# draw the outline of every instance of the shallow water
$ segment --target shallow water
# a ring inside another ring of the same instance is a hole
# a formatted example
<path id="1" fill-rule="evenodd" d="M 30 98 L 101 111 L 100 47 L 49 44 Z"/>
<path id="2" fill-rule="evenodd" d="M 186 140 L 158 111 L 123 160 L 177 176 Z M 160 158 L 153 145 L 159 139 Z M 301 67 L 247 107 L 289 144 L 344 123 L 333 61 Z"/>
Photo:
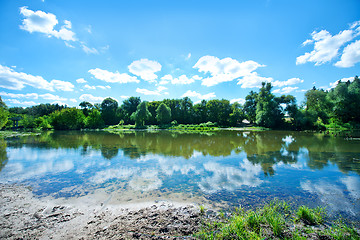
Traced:
<path id="1" fill-rule="evenodd" d="M 36 196 L 76 201 L 80 199 L 103 204 L 139 204 L 143 202 L 165 200 L 203 204 L 213 204 L 220 207 L 244 205 L 259 205 L 265 200 L 276 198 L 287 200 L 297 204 L 306 204 L 312 206 L 325 206 L 332 215 L 340 214 L 352 219 L 360 220 L 360 141 L 309 133 L 278 131 L 250 132 L 244 131 L 221 131 L 210 133 L 184 133 L 164 131 L 150 132 L 145 131 L 112 133 L 102 132 L 62 132 L 46 132 L 39 136 L 33 136 L 0 140 L 0 183 L 17 183 L 30 186 Z"/>

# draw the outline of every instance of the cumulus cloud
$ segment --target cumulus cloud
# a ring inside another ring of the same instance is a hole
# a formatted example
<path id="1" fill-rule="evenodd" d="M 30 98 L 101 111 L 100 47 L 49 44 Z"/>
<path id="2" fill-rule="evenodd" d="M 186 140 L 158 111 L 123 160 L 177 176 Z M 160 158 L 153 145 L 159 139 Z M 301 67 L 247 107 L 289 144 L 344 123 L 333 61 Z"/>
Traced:
<path id="1" fill-rule="evenodd" d="M 299 78 L 292 78 L 290 79 L 289 79 L 285 81 L 274 81 L 273 80 L 272 85 L 276 87 L 280 87 L 292 85 L 298 84 L 303 82 L 305 81 Z"/>
<path id="2" fill-rule="evenodd" d="M 30 105 L 35 105 L 37 104 L 33 101 L 20 101 L 16 99 L 7 99 L 3 101 L 8 102 L 9 102 L 13 104 L 21 105 L 25 105 L 32 106 Z"/>
<path id="3" fill-rule="evenodd" d="M 103 101 L 104 97 L 98 97 L 94 96 L 91 94 L 82 94 L 79 98 L 79 100 L 84 101 L 92 102 L 92 103 L 96 102 L 100 102 Z"/>
<path id="4" fill-rule="evenodd" d="M 342 55 L 340 61 L 336 62 L 334 66 L 346 68 L 349 67 L 353 67 L 356 63 L 360 62 L 360 40 L 358 40 L 350 44 L 345 47 Z"/>
<path id="5" fill-rule="evenodd" d="M 8 67 L 0 65 L 0 87 L 12 90 L 21 90 L 27 85 L 39 89 L 43 89 L 51 91 L 59 90 L 66 91 L 73 91 L 74 87 L 72 83 L 64 81 L 57 80 L 53 80 L 49 82 L 44 79 L 40 76 L 35 76 L 21 72 L 17 72 L 14 70 Z"/>
<path id="6" fill-rule="evenodd" d="M 162 86 L 158 86 L 157 89 L 152 91 L 147 89 L 142 89 L 138 88 L 137 87 L 136 92 L 139 93 L 146 95 L 161 95 L 163 91 L 167 89 L 166 87 Z M 169 94 L 165 92 L 164 94 Z"/>
<path id="7" fill-rule="evenodd" d="M 272 92 L 274 93 L 287 94 L 293 91 L 298 89 L 298 87 L 285 87 L 281 89 L 276 89 Z"/>
<path id="8" fill-rule="evenodd" d="M 52 95 L 54 94 L 46 93 L 48 94 L 43 94 L 38 96 L 46 100 L 61 101 L 67 101 L 67 98 L 64 98 L 57 95 Z"/>
<path id="9" fill-rule="evenodd" d="M 162 66 L 161 65 L 161 64 L 156 61 L 154 61 L 146 59 L 143 59 L 132 62 L 128 67 L 129 71 L 134 74 L 138 76 L 144 80 L 151 82 L 155 82 L 158 77 L 155 73 L 156 72 L 161 71 Z"/>
<path id="10" fill-rule="evenodd" d="M 87 81 L 82 78 L 80 78 L 75 81 L 78 83 L 86 83 Z"/>
<path id="11" fill-rule="evenodd" d="M 20 94 L 8 93 L 4 92 L 0 92 L 0 95 L 4 97 L 17 98 L 25 98 L 38 99 L 38 94 L 36 93 Z"/>
<path id="12" fill-rule="evenodd" d="M 211 98 L 215 98 L 216 96 L 214 92 L 206 94 L 203 95 L 195 91 L 188 90 L 188 91 L 184 93 L 181 97 L 183 98 L 184 97 L 198 97 L 196 98 L 207 100 Z"/>
<path id="13" fill-rule="evenodd" d="M 201 76 L 195 75 L 190 78 L 189 79 L 186 75 L 182 75 L 177 78 L 174 78 L 172 75 L 168 74 L 164 76 L 163 76 L 160 81 L 159 84 L 162 85 L 170 83 L 176 85 L 183 85 L 190 84 L 196 81 L 196 80 L 200 80 L 203 78 L 199 77 Z"/>
<path id="14" fill-rule="evenodd" d="M 359 21 L 352 24 L 351 28 L 341 31 L 335 35 L 331 35 L 327 30 L 315 31 L 311 34 L 311 38 L 303 42 L 303 46 L 311 44 L 314 44 L 314 48 L 311 52 L 307 52 L 304 54 L 296 58 L 296 65 L 303 64 L 308 62 L 312 62 L 316 65 L 320 65 L 331 61 L 335 58 L 339 56 L 339 52 L 341 47 L 347 43 L 351 41 L 360 34 L 360 21 Z M 360 62 L 360 44 L 359 40 L 346 46 L 341 57 L 341 60 L 334 64 L 335 66 L 340 67 L 350 67 L 354 66 L 358 62 Z"/>
<path id="15" fill-rule="evenodd" d="M 91 86 L 87 84 L 83 86 L 85 87 L 84 88 L 88 90 L 96 90 L 97 88 L 104 89 L 102 90 L 110 89 L 111 87 L 107 85 L 108 86 L 100 86 L 102 85 L 96 86 Z"/>
<path id="16" fill-rule="evenodd" d="M 242 104 L 246 103 L 245 102 L 245 99 L 241 98 L 236 98 L 238 99 L 231 99 L 230 102 L 232 104 L 236 102 Z"/>
<path id="17" fill-rule="evenodd" d="M 220 59 L 216 57 L 212 56 L 202 56 L 198 61 L 192 68 L 197 68 L 199 72 L 210 73 L 211 77 L 209 77 L 202 79 L 202 85 L 208 86 L 213 86 L 218 84 L 224 82 L 232 81 L 241 77 L 244 78 L 239 80 L 238 84 L 241 84 L 243 88 L 259 84 L 253 83 L 254 79 L 256 82 L 260 77 L 254 72 L 257 68 L 266 66 L 253 61 L 238 62 L 237 60 L 227 57 L 229 58 Z"/>
<path id="18" fill-rule="evenodd" d="M 243 88 L 259 88 L 262 86 L 262 82 L 272 82 L 273 80 L 273 78 L 269 77 L 263 77 L 259 76 L 256 72 L 252 72 L 251 74 L 247 75 L 240 79 L 239 79 L 237 84 L 242 86 L 240 87 Z"/>
<path id="19" fill-rule="evenodd" d="M 55 37 L 61 39 L 65 41 L 77 41 L 75 34 L 71 29 L 72 27 L 71 22 L 67 20 L 64 21 L 64 25 L 61 26 L 60 30 L 55 30 L 54 27 L 59 23 L 55 15 L 51 13 L 46 13 L 39 10 L 35 12 L 31 10 L 26 6 L 20 8 L 20 14 L 22 14 L 24 18 L 20 27 L 22 29 L 31 33 L 36 32 L 44 33 L 49 37 Z"/>
<path id="20" fill-rule="evenodd" d="M 129 74 L 125 73 L 120 73 L 117 71 L 114 73 L 106 70 L 98 69 L 100 68 L 96 68 L 94 69 L 90 69 L 88 72 L 94 76 L 95 78 L 106 82 L 115 83 L 128 83 L 132 82 L 139 83 L 139 80 L 136 78 L 138 77 L 130 76 Z"/>

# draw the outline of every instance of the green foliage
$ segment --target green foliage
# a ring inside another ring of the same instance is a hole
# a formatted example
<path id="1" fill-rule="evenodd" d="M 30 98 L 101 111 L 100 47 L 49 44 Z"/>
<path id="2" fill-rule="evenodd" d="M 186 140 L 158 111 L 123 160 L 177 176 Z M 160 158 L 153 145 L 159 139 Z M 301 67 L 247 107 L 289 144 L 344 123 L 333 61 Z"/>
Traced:
<path id="1" fill-rule="evenodd" d="M 89 103 L 91 102 L 84 101 L 79 104 L 79 105 L 82 109 L 85 116 L 88 116 L 89 112 L 92 108 L 94 108 L 93 104 Z"/>
<path id="2" fill-rule="evenodd" d="M 171 109 L 168 107 L 163 103 L 161 103 L 156 110 L 156 118 L 160 124 L 166 124 L 170 122 L 171 118 Z"/>
<path id="3" fill-rule="evenodd" d="M 314 209 L 311 209 L 306 206 L 300 206 L 298 209 L 297 214 L 298 218 L 302 220 L 306 223 L 311 225 L 320 224 L 324 221 L 325 213 L 324 209 L 319 207 Z"/>
<path id="4" fill-rule="evenodd" d="M 141 102 L 138 106 L 136 112 L 135 112 L 131 115 L 131 119 L 135 121 L 135 125 L 137 128 L 142 127 L 145 125 L 145 121 L 149 118 L 151 117 L 151 113 L 148 111 L 147 107 L 147 103 L 145 102 Z"/>
<path id="5" fill-rule="evenodd" d="M 8 121 L 9 112 L 8 112 L 6 104 L 2 101 L 1 96 L 0 98 L 0 129 L 1 129 L 5 126 Z"/>
<path id="6" fill-rule="evenodd" d="M 50 117 L 51 121 L 50 122 L 54 129 L 59 130 L 78 130 L 82 128 L 83 128 L 84 124 L 85 116 L 81 110 L 80 109 L 72 108 L 67 108 L 60 111 L 57 111 L 51 114 Z"/>
<path id="7" fill-rule="evenodd" d="M 125 100 L 124 100 L 121 106 L 121 108 L 123 112 L 123 116 L 122 116 L 126 124 L 129 123 L 134 123 L 134 121 L 131 121 L 131 115 L 136 111 L 138 106 L 141 102 L 141 101 L 140 97 L 131 97 Z"/>
<path id="8" fill-rule="evenodd" d="M 209 121 L 213 122 L 217 122 L 219 125 L 224 126 L 228 126 L 229 124 L 230 113 L 232 112 L 231 106 L 229 101 L 224 99 L 220 100 L 214 99 L 216 100 L 211 100 L 207 102 L 206 107 L 207 108 L 209 113 L 208 117 Z"/>
<path id="9" fill-rule="evenodd" d="M 230 122 L 230 126 L 236 126 L 242 123 L 242 122 L 245 118 L 245 115 L 241 105 L 239 103 L 235 102 L 232 106 L 232 113 L 229 115 L 230 119 L 229 124 Z"/>
<path id="10" fill-rule="evenodd" d="M 91 110 L 87 117 L 85 118 L 84 122 L 85 128 L 96 129 L 100 129 L 104 127 L 105 125 L 105 124 L 102 118 L 100 111 L 96 109 L 92 109 L 94 110 Z"/>
<path id="11" fill-rule="evenodd" d="M 103 100 L 101 104 L 101 114 L 104 121 L 106 125 L 113 125 L 118 123 L 119 121 L 119 120 L 116 115 L 116 112 L 118 107 L 118 103 L 115 99 L 109 98 L 107 98 Z"/>
<path id="12" fill-rule="evenodd" d="M 263 82 L 260 90 L 257 96 L 256 115 L 256 124 L 260 126 L 271 128 L 273 128 L 277 127 L 283 123 L 283 117 L 284 117 L 280 109 L 280 101 L 277 99 L 275 97 L 271 92 L 272 87 L 271 83 L 267 83 Z"/>
<path id="13" fill-rule="evenodd" d="M 246 96 L 245 101 L 244 108 L 244 112 L 247 119 L 249 121 L 253 124 L 256 120 L 256 110 L 258 94 L 256 92 L 250 91 L 250 93 Z"/>

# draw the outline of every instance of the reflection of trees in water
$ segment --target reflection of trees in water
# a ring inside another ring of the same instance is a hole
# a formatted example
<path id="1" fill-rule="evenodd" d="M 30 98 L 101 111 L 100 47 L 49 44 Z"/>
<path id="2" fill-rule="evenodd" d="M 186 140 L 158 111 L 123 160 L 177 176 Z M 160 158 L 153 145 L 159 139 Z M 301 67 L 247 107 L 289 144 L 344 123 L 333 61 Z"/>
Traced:
<path id="1" fill-rule="evenodd" d="M 306 157 L 308 166 L 313 169 L 321 169 L 330 163 L 336 163 L 342 172 L 354 171 L 360 174 L 360 156 L 359 152 L 360 144 L 355 141 L 347 141 L 342 138 L 327 137 L 322 134 L 311 134 L 299 132 L 274 131 L 254 132 L 228 131 L 221 131 L 203 134 L 166 131 L 156 132 L 139 131 L 133 132 L 120 132 L 116 133 L 100 132 L 57 131 L 43 134 L 37 137 L 31 136 L 8 142 L 8 146 L 15 147 L 21 147 L 25 144 L 38 148 L 64 148 L 81 149 L 81 154 L 86 155 L 91 150 L 100 150 L 103 157 L 107 159 L 111 159 L 117 156 L 119 149 L 123 151 L 124 156 L 134 159 L 150 154 L 156 154 L 165 156 L 190 158 L 197 153 L 207 156 L 221 157 L 230 156 L 233 152 L 237 153 L 244 152 L 251 163 L 260 164 L 265 174 L 270 176 L 274 174 L 274 165 L 279 163 L 292 164 L 297 162 L 301 149 L 306 149 L 308 153 Z"/>
<path id="2" fill-rule="evenodd" d="M 5 141 L 2 139 L 0 139 L 0 173 L 1 171 L 5 166 L 7 164 L 8 160 L 6 149 L 7 145 Z"/>

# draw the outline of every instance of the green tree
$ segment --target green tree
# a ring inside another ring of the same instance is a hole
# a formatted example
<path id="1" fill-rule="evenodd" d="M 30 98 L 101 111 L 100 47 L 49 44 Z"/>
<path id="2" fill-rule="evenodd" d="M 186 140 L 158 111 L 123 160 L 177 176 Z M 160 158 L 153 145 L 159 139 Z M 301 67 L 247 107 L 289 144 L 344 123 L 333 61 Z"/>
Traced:
<path id="1" fill-rule="evenodd" d="M 79 105 L 82 109 L 85 116 L 88 116 L 90 110 L 94 107 L 93 104 L 89 103 L 91 102 L 84 101 L 79 104 Z"/>
<path id="2" fill-rule="evenodd" d="M 281 111 L 280 106 L 281 100 L 277 99 L 271 92 L 272 87 L 271 83 L 267 83 L 263 82 L 259 92 L 257 96 L 256 115 L 256 124 L 260 126 L 272 128 L 277 127 L 283 123 L 283 115 Z"/>
<path id="3" fill-rule="evenodd" d="M 160 101 L 151 101 L 153 102 L 148 102 L 147 105 L 148 109 L 151 114 L 151 117 L 147 120 L 148 124 L 153 125 L 157 124 L 158 122 L 156 116 L 157 118 L 157 113 L 156 111 L 159 106 L 162 102 Z"/>
<path id="4" fill-rule="evenodd" d="M 0 129 L 1 129 L 5 126 L 8 121 L 9 112 L 8 112 L 6 104 L 3 102 L 1 96 L 0 97 Z"/>
<path id="5" fill-rule="evenodd" d="M 77 130 L 81 129 L 84 125 L 85 116 L 81 110 L 80 109 L 72 108 L 67 108 L 65 109 L 60 110 L 62 111 L 57 111 L 51 114 L 50 117 L 50 124 L 57 130 Z"/>
<path id="6" fill-rule="evenodd" d="M 194 116 L 193 121 L 196 123 L 204 123 L 208 121 L 208 111 L 206 106 L 207 102 L 206 100 L 203 100 L 199 103 L 194 105 L 193 110 L 194 108 Z"/>
<path id="7" fill-rule="evenodd" d="M 92 109 L 86 118 L 85 117 L 84 124 L 86 128 L 95 129 L 100 129 L 104 127 L 105 125 L 105 124 L 102 118 L 100 111 L 96 109 L 93 109 L 93 111 Z"/>
<path id="8" fill-rule="evenodd" d="M 314 86 L 313 89 L 309 90 L 305 93 L 305 110 L 311 115 L 316 115 L 316 119 L 319 118 L 325 123 L 328 123 L 329 115 L 331 107 L 331 103 L 327 97 L 327 92 L 326 92 L 322 89 L 318 90 Z"/>
<path id="9" fill-rule="evenodd" d="M 257 93 L 253 91 L 249 91 L 251 92 L 246 96 L 245 101 L 244 108 L 244 112 L 248 121 L 252 123 L 255 123 L 256 119 L 256 115 L 257 97 Z"/>
<path id="10" fill-rule="evenodd" d="M 104 99 L 101 104 L 101 114 L 105 124 L 108 125 L 113 125 L 118 123 L 119 121 L 119 120 L 116 115 L 116 112 L 118 107 L 118 103 L 116 100 L 109 97 L 109 98 Z"/>
<path id="11" fill-rule="evenodd" d="M 171 109 L 163 103 L 161 103 L 156 110 L 156 118 L 160 124 L 166 124 L 170 122 L 171 120 Z"/>
<path id="12" fill-rule="evenodd" d="M 134 122 L 135 120 L 135 126 L 138 127 L 142 127 L 145 125 L 145 121 L 151 117 L 151 113 L 148 111 L 147 104 L 146 102 L 141 102 L 138 106 L 136 112 L 134 112 L 131 116 L 131 118 Z"/>
<path id="13" fill-rule="evenodd" d="M 228 126 L 229 124 L 229 116 L 232 111 L 230 103 L 228 100 L 223 99 L 221 100 L 216 99 L 208 101 L 206 107 L 208 110 L 209 115 L 208 116 L 208 120 L 215 123 L 216 122 L 220 125 L 224 126 Z"/>
<path id="14" fill-rule="evenodd" d="M 123 116 L 125 124 L 126 123 L 134 123 L 132 122 L 131 121 L 131 115 L 136 111 L 138 106 L 141 102 L 141 101 L 140 97 L 131 97 L 125 100 L 124 100 L 121 106 L 122 111 L 124 112 L 124 116 Z"/>
<path id="15" fill-rule="evenodd" d="M 245 115 L 242 108 L 241 104 L 240 104 L 236 102 L 234 103 L 233 103 L 231 107 L 232 109 L 232 113 L 229 115 L 230 119 L 230 125 L 232 126 L 236 126 L 242 123 L 242 122 L 245 118 Z"/>

